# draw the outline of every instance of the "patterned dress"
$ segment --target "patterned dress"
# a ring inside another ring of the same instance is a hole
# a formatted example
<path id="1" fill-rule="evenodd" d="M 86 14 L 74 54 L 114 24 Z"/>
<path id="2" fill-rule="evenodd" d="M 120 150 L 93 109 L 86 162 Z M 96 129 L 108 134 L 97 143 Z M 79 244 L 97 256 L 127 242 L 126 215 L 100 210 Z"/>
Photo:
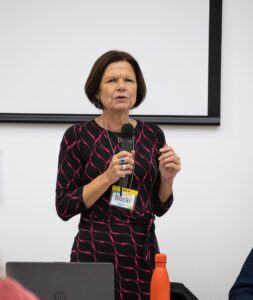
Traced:
<path id="1" fill-rule="evenodd" d="M 160 181 L 158 166 L 159 149 L 165 144 L 164 134 L 158 126 L 138 121 L 134 132 L 135 164 L 131 189 L 138 190 L 138 196 L 133 211 L 110 205 L 111 187 L 100 197 L 92 207 L 86 209 L 82 196 L 83 186 L 107 170 L 114 153 L 121 151 L 119 138 L 119 133 L 108 131 L 108 136 L 105 130 L 93 120 L 85 123 L 75 124 L 66 130 L 61 143 L 59 157 L 56 193 L 56 209 L 60 218 L 67 220 L 80 213 L 79 230 L 74 240 L 71 255 L 71 262 L 113 262 L 115 270 L 115 300 L 140 300 L 149 299 L 151 277 L 154 265 L 154 254 L 159 252 L 154 225 L 155 215 L 162 216 L 170 207 L 173 201 L 173 194 L 165 204 L 161 204 L 158 194 Z"/>

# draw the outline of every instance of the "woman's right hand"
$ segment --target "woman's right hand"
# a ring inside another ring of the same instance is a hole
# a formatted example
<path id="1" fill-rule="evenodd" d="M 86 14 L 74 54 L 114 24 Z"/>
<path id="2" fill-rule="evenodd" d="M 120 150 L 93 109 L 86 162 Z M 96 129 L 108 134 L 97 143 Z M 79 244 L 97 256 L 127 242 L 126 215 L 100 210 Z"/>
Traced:
<path id="1" fill-rule="evenodd" d="M 112 159 L 109 166 L 105 172 L 104 174 L 107 178 L 108 181 L 112 184 L 116 182 L 122 177 L 126 176 L 127 175 L 131 175 L 134 169 L 134 156 L 135 152 L 134 149 L 131 153 L 127 151 L 121 151 L 112 157 Z"/>
<path id="2" fill-rule="evenodd" d="M 120 179 L 121 177 L 132 174 L 134 167 L 134 149 L 131 153 L 127 151 L 122 151 L 113 156 L 111 161 L 106 171 L 94 179 L 83 187 L 83 200 L 85 204 L 86 208 L 89 208 L 94 205 L 94 204 L 109 187 Z"/>

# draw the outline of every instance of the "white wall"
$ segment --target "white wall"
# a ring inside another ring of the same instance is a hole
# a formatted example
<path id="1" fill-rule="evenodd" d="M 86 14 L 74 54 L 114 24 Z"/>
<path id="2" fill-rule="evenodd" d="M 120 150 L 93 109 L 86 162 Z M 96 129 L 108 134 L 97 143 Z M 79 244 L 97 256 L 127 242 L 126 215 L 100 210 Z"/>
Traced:
<path id="1" fill-rule="evenodd" d="M 221 101 L 222 118 L 220 127 L 184 126 L 163 126 L 168 142 L 174 146 L 182 160 L 183 167 L 175 182 L 175 202 L 169 213 L 156 222 L 161 251 L 168 254 L 168 268 L 171 280 L 182 282 L 201 299 L 210 300 L 220 300 L 227 299 L 228 291 L 236 277 L 242 264 L 253 245 L 252 231 L 253 225 L 253 144 L 252 139 L 253 117 L 253 57 L 253 19 L 252 15 L 253 7 L 253 0 L 223 0 L 222 80 Z M 0 260 L 2 264 L 11 260 L 68 261 L 73 238 L 77 230 L 77 218 L 66 222 L 61 221 L 56 215 L 54 205 L 54 194 L 58 152 L 60 140 L 65 129 L 68 125 L 0 124 Z"/>

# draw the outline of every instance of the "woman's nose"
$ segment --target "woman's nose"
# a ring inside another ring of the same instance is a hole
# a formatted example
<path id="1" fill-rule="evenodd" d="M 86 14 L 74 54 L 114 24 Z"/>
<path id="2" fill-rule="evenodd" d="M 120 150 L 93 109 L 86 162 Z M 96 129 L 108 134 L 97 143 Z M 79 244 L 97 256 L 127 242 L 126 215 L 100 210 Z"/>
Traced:
<path id="1" fill-rule="evenodd" d="M 125 90 L 125 83 L 123 79 L 119 79 L 118 81 L 117 88 L 119 90 Z"/>

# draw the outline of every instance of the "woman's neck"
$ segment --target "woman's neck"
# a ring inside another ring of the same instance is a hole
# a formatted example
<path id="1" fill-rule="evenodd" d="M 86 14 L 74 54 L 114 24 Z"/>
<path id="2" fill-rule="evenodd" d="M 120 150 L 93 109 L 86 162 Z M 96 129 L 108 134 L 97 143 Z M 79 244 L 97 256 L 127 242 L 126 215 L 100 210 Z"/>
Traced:
<path id="1" fill-rule="evenodd" d="M 103 128 L 110 130 L 110 131 L 119 132 L 121 131 L 121 128 L 123 124 L 131 122 L 128 114 L 109 114 L 105 112 L 103 112 L 101 116 L 97 118 L 97 121 L 99 121 Z"/>

